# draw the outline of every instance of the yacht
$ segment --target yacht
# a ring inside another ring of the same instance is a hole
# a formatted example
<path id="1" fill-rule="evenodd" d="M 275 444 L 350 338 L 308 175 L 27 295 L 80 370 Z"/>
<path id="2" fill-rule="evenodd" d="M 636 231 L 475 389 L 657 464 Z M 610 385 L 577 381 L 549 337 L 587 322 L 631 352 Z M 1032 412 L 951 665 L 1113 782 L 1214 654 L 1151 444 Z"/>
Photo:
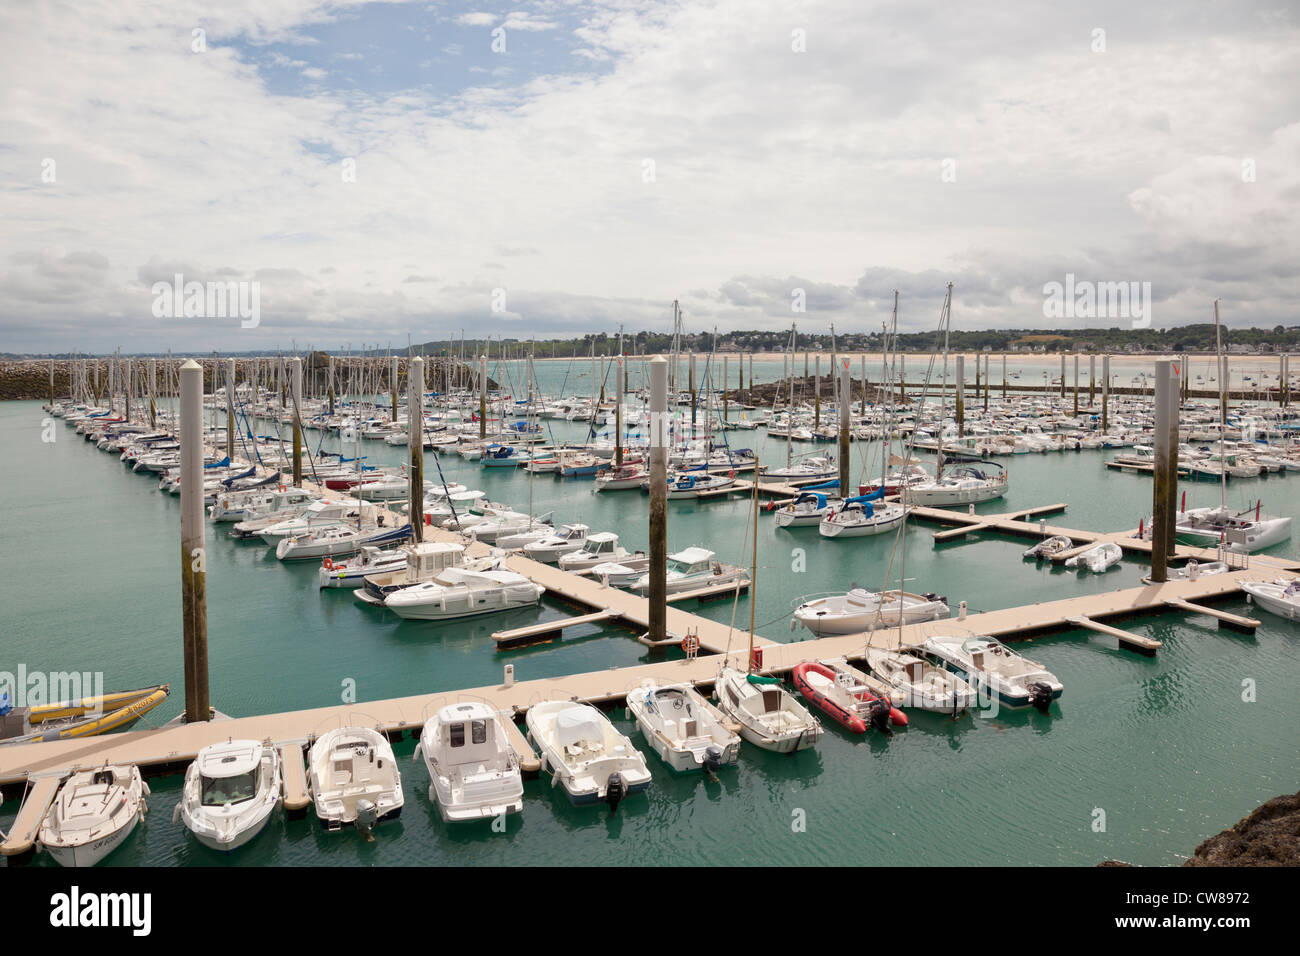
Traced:
<path id="1" fill-rule="evenodd" d="M 529 737 L 541 753 L 544 768 L 551 772 L 554 782 L 563 786 L 571 801 L 578 806 L 605 801 L 613 811 L 624 798 L 648 789 L 651 778 L 644 758 L 627 737 L 619 734 L 608 719 L 591 705 L 553 699 L 529 706 L 526 719 Z"/>
<path id="2" fill-rule="evenodd" d="M 1007 491 L 1009 482 L 1005 468 L 993 462 L 981 462 L 979 467 L 972 465 L 959 466 L 933 480 L 908 485 L 903 491 L 904 500 L 909 504 L 931 507 L 942 507 L 955 504 L 979 503 L 1003 496 Z"/>
<path id="3" fill-rule="evenodd" d="M 521 771 L 506 733 L 497 714 L 484 703 L 471 702 L 444 706 L 425 724 L 413 759 L 423 758 L 430 777 L 429 798 L 435 802 L 444 821 L 456 822 L 498 817 L 505 814 L 523 812 L 523 785 Z"/>
<path id="4" fill-rule="evenodd" d="M 385 598 L 385 606 L 404 619 L 415 620 L 448 620 L 538 605 L 545 588 L 534 583 L 521 574 L 504 570 L 473 570 L 452 566 L 438 573 L 434 579 L 396 591 Z"/>
<path id="5" fill-rule="evenodd" d="M 781 753 L 788 753 L 813 747 L 824 731 L 820 723 L 782 687 L 778 679 L 749 674 L 731 667 L 722 667 L 715 687 L 715 695 L 723 712 L 740 724 L 740 735 L 746 740 L 764 749 Z"/>
<path id="6" fill-rule="evenodd" d="M 318 571 L 319 588 L 334 588 L 355 587 L 364 583 L 364 578 L 369 575 L 386 574 L 404 570 L 407 564 L 408 552 L 405 548 L 384 550 L 376 546 L 363 546 L 355 557 L 338 560 L 326 557 Z"/>
<path id="7" fill-rule="evenodd" d="M 541 538 L 523 545 L 524 556 L 537 562 L 555 564 L 561 557 L 581 550 L 587 539 L 589 528 L 583 524 L 565 524 Z"/>
<path id="8" fill-rule="evenodd" d="M 49 853 L 56 862 L 65 867 L 92 867 L 123 844 L 147 811 L 146 797 L 150 791 L 136 766 L 107 765 L 97 770 L 75 772 L 63 782 L 41 825 L 38 838 L 40 848 Z"/>
<path id="9" fill-rule="evenodd" d="M 870 496 L 857 496 L 849 499 L 837 510 L 824 516 L 819 523 L 819 532 L 823 537 L 842 538 L 876 535 L 895 530 L 902 524 L 907 512 L 903 505 L 896 503 L 883 503 L 867 500 Z"/>
<path id="10" fill-rule="evenodd" d="M 748 585 L 750 574 L 743 568 L 717 562 L 713 551 L 698 547 L 692 547 L 668 556 L 666 579 L 667 593 L 671 594 L 703 588 L 709 586 L 737 582 Z M 649 592 L 650 576 L 646 573 L 638 577 L 632 586 L 633 590 Z"/>
<path id="11" fill-rule="evenodd" d="M 249 842 L 264 828 L 272 812 L 282 799 L 281 767 L 277 750 L 269 743 L 234 739 L 202 748 L 187 770 L 181 798 L 173 814 L 173 823 L 179 818 L 201 843 L 215 850 L 231 851 Z"/>
<path id="12" fill-rule="evenodd" d="M 633 557 L 631 553 L 619 545 L 619 535 L 609 532 L 596 532 L 588 535 L 581 549 L 563 555 L 556 561 L 561 570 L 581 573 L 589 570 L 602 563 L 617 562 L 625 558 Z"/>
<path id="13" fill-rule="evenodd" d="M 336 830 L 350 824 L 367 834 L 378 822 L 399 817 L 404 802 L 400 773 L 390 744 L 385 736 L 373 729 L 364 727 L 343 727 L 326 732 L 316 739 L 309 752 L 309 788 L 319 821 L 329 830 Z"/>
<path id="14" fill-rule="evenodd" d="M 775 510 L 775 520 L 778 527 L 789 527 L 817 525 L 834 511 L 835 507 L 825 494 L 805 491 L 799 494 L 794 500 Z"/>

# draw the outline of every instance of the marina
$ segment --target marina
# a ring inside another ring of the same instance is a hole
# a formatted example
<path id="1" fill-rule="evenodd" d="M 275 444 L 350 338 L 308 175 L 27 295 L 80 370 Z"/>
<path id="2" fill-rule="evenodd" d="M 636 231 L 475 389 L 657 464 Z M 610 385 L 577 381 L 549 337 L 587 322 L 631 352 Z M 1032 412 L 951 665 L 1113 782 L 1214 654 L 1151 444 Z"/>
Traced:
<path id="1" fill-rule="evenodd" d="M 841 660 L 867 678 L 867 653 L 925 653 L 932 640 L 946 634 L 981 635 L 1018 646 L 1046 641 L 1055 657 L 1070 641 L 1093 655 L 1135 652 L 1135 657 L 1154 660 L 1166 657 L 1168 636 L 1188 628 L 1204 630 L 1203 620 L 1254 640 L 1273 631 L 1272 619 L 1243 613 L 1243 582 L 1292 579 L 1300 569 L 1293 546 L 1228 557 L 1225 572 L 1175 577 L 1159 585 L 1134 580 L 1133 567 L 1150 565 L 1152 542 L 1135 527 L 1092 530 L 1064 525 L 1077 510 L 1097 521 L 1086 498 L 1034 504 L 1008 495 L 963 509 L 907 503 L 906 491 L 885 498 L 906 503 L 909 569 L 969 550 L 1005 549 L 1016 539 L 1067 538 L 1071 545 L 1038 564 L 1061 569 L 1076 555 L 1104 545 L 1121 552 L 1125 580 L 1026 604 L 989 607 L 988 600 L 952 597 L 950 616 L 862 632 L 791 639 L 777 635 L 789 613 L 771 620 L 772 602 L 764 603 L 752 645 L 747 608 L 753 601 L 748 576 L 704 586 L 689 586 L 666 595 L 666 641 L 646 641 L 644 632 L 655 625 L 646 594 L 610 586 L 595 573 L 574 573 L 526 556 L 527 550 L 502 555 L 498 567 L 542 589 L 542 619 L 501 627 L 489 618 L 469 631 L 469 645 L 488 655 L 466 674 L 477 674 L 481 680 L 393 696 L 374 695 L 356 702 L 234 715 L 227 719 L 167 725 L 91 738 L 0 747 L 0 784 L 21 806 L 0 828 L 7 835 L 0 852 L 13 859 L 41 862 L 30 854 L 59 782 L 75 770 L 107 765 L 139 767 L 159 793 L 205 749 L 229 740 L 266 741 L 276 756 L 281 798 L 291 828 L 312 803 L 306 751 L 329 728 L 366 727 L 384 734 L 402 758 L 434 713 L 471 700 L 497 715 L 513 761 L 525 774 L 524 818 L 532 818 L 527 797 L 537 778 L 546 779 L 543 756 L 524 731 L 528 712 L 541 701 L 562 700 L 599 706 L 623 727 L 632 718 L 626 698 L 647 686 L 694 687 L 706 695 L 714 690 L 722 667 L 740 668 L 773 680 L 813 680 L 796 676 L 808 662 Z M 799 495 L 801 488 L 785 479 L 764 482 L 761 472 L 756 481 L 736 479 L 720 490 L 672 506 L 684 515 L 727 511 L 756 537 L 761 526 L 766 554 L 781 540 L 813 544 L 799 528 L 780 528 L 767 506 L 747 514 L 760 500 L 778 505 Z M 481 466 L 444 456 L 434 468 L 459 487 L 491 485 L 488 495 L 518 501 L 526 489 L 533 516 L 572 501 L 571 479 Z M 464 547 L 465 561 L 486 561 L 500 549 L 430 524 L 421 529 L 423 541 Z M 1218 549 L 1177 543 L 1169 560 L 1209 566 L 1224 554 Z M 400 528 L 406 520 L 394 503 L 366 505 L 377 527 Z M 579 512 L 561 511 L 565 519 L 587 522 L 573 527 L 605 527 L 588 510 L 606 495 L 588 497 Z M 609 802 L 634 816 L 645 797 L 639 784 Z M 854 470 L 870 471 L 871 441 L 853 443 Z M 265 464 L 240 472 L 237 461 L 231 471 L 249 482 L 275 478 Z M 790 436 L 767 438 L 759 460 L 779 455 Z M 623 522 L 611 525 L 622 538 L 639 545 L 645 532 Z M 317 497 L 332 493 L 306 476 L 301 489 Z M 689 565 L 697 550 L 713 562 L 712 552 L 688 547 L 678 556 Z M 239 543 L 213 542 L 214 560 L 225 547 L 239 555 Z M 644 502 L 644 492 L 628 491 L 610 497 Z M 1055 456 L 1034 459 L 1048 475 Z M 949 592 L 962 580 L 961 572 L 941 584 Z M 374 829 L 378 841 L 396 825 L 384 824 Z M 92 452 L 80 442 L 67 450 L 82 456 Z M 318 429 L 318 454 L 326 447 L 327 433 Z M 835 744 L 821 732 L 815 749 Z M 223 714 L 242 709 L 215 700 Z M 918 726 L 906 729 L 904 737 L 930 732 Z M 960 725 L 947 718 L 946 738 Z M 208 522 L 209 541 L 222 525 Z M 999 720 L 1027 720 L 1009 711 Z M 739 763 L 746 766 L 753 751 L 745 749 Z M 209 459 L 216 462 L 220 447 L 209 447 Z M 309 566 L 314 597 L 317 566 Z M 354 439 L 336 438 L 345 452 Z M 1069 707 L 1073 694 L 1050 708 Z M 368 440 L 364 448 L 368 460 L 376 447 Z M 645 791 L 653 803 L 659 784 Z M 325 588 L 319 595 L 327 601 L 336 594 Z M 1080 449 L 1073 456 L 1104 455 Z M 399 626 L 448 628 L 448 624 Z M 872 734 L 869 721 L 857 731 Z M 218 422 L 220 401 L 211 403 Z M 259 839 L 239 851 L 251 853 Z M 603 666 L 583 669 L 583 660 Z M 722 775 L 736 772 L 719 763 Z M 1110 476 L 1099 460 L 1097 473 Z M 590 479 L 581 489 L 592 494 Z"/>

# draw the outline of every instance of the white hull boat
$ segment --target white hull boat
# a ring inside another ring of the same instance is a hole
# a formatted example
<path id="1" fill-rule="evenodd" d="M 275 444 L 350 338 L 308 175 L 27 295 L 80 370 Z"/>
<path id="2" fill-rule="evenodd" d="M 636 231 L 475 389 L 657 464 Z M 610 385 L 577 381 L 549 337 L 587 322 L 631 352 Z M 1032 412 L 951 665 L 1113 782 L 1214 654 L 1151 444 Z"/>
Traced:
<path id="1" fill-rule="evenodd" d="M 757 678 L 763 683 L 752 683 L 746 673 L 730 667 L 723 667 L 715 686 L 715 694 L 724 713 L 740 724 L 740 736 L 760 748 L 779 753 L 789 753 L 813 747 L 824 732 L 821 723 L 801 705 L 780 683 L 769 678 Z"/>
<path id="2" fill-rule="evenodd" d="M 1112 542 L 1104 542 L 1068 559 L 1064 563 L 1067 568 L 1075 568 L 1089 571 L 1093 573 L 1102 573 L 1119 564 L 1122 558 L 1122 549 L 1119 545 Z"/>
<path id="3" fill-rule="evenodd" d="M 125 842 L 148 809 L 145 800 L 150 788 L 143 782 L 138 766 L 109 766 L 96 770 L 73 773 L 61 786 L 41 825 L 38 838 L 39 847 L 50 854 L 56 862 L 65 867 L 86 867 L 95 865 Z"/>
<path id="4" fill-rule="evenodd" d="M 721 563 L 714 560 L 715 554 L 710 550 L 698 548 L 689 548 L 668 557 L 666 580 L 666 592 L 671 594 L 700 589 L 705 587 L 742 581 L 748 584 L 749 574 L 746 569 Z M 633 590 L 649 592 L 649 573 L 639 576 L 632 586 Z"/>
<path id="5" fill-rule="evenodd" d="M 872 592 L 862 588 L 855 588 L 843 595 L 834 595 L 803 603 L 794 611 L 794 620 L 818 636 L 860 633 L 883 627 L 920 623 L 948 618 L 951 612 L 945 598 L 933 593 L 923 595 L 893 590 L 885 592 Z"/>
<path id="6" fill-rule="evenodd" d="M 350 824 L 367 833 L 376 823 L 399 817 L 404 801 L 400 775 L 391 745 L 381 733 L 367 727 L 344 727 L 326 732 L 316 739 L 309 753 L 309 788 L 318 818 L 327 829 L 335 830 Z"/>
<path id="7" fill-rule="evenodd" d="M 935 636 L 926 639 L 922 646 L 923 650 L 937 659 L 947 669 L 956 674 L 978 691 L 997 697 L 1001 705 L 1013 708 L 1032 706 L 1045 712 L 1053 701 L 1061 696 L 1063 686 L 1058 679 L 1039 664 L 1014 653 L 1004 645 L 990 637 Z"/>
<path id="8" fill-rule="evenodd" d="M 261 832 L 273 811 L 282 799 L 281 768 L 278 753 L 273 746 L 250 740 L 232 740 L 203 747 L 187 770 L 181 798 L 173 815 L 173 821 L 179 818 L 201 843 L 215 850 L 228 852 L 245 845 Z"/>
<path id="9" fill-rule="evenodd" d="M 1265 610 L 1292 621 L 1300 621 L 1300 579 L 1279 579 L 1271 582 L 1242 582 L 1241 587 L 1249 596 L 1251 600 Z"/>
<path id="10" fill-rule="evenodd" d="M 385 599 L 385 606 L 405 620 L 447 620 L 535 606 L 546 589 L 520 574 L 502 570 L 473 571 L 460 568 L 449 568 L 439 573 L 433 580 L 394 592 Z"/>
<path id="11" fill-rule="evenodd" d="M 724 726 L 720 715 L 690 683 L 657 686 L 651 684 L 631 691 L 627 697 L 627 703 L 643 736 L 664 762 L 675 772 L 700 770 L 713 774 L 724 765 L 737 762 L 741 739 Z"/>
<path id="12" fill-rule="evenodd" d="M 413 759 L 423 757 L 430 778 L 429 797 L 435 802 L 444 821 L 459 822 L 499 817 L 505 814 L 523 812 L 523 780 L 512 747 L 496 713 L 486 705 L 475 702 L 444 706 L 425 725 Z"/>
<path id="13" fill-rule="evenodd" d="M 851 499 L 839 510 L 823 518 L 819 525 L 819 533 L 825 538 L 844 538 L 876 535 L 896 530 L 902 524 L 906 514 L 905 508 L 898 503 L 875 504 L 868 502 L 858 502 Z"/>
<path id="14" fill-rule="evenodd" d="M 956 716 L 976 704 L 976 694 L 966 682 L 956 675 L 914 654 L 904 651 L 893 651 L 867 646 L 865 653 L 866 661 L 873 674 L 892 689 L 891 699 L 897 706 Z"/>
<path id="15" fill-rule="evenodd" d="M 624 798 L 648 789 L 651 778 L 644 758 L 627 737 L 619 734 L 607 718 L 592 706 L 568 701 L 545 701 L 529 707 L 526 717 L 529 738 L 539 749 L 544 768 L 552 773 L 552 785 L 562 785 L 574 805 L 592 804 L 604 801 L 614 810 Z"/>
<path id="16" fill-rule="evenodd" d="M 1074 547 L 1073 541 L 1067 536 L 1059 535 L 1047 538 L 1023 552 L 1023 558 L 1034 558 L 1040 560 L 1051 557 L 1061 552 L 1069 550 Z"/>

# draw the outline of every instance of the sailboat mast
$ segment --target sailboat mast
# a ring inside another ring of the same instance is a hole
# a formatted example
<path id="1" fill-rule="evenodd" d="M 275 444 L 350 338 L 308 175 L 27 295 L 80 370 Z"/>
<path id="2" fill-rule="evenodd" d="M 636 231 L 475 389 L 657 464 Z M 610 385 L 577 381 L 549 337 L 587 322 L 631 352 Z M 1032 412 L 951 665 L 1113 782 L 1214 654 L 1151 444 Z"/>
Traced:
<path id="1" fill-rule="evenodd" d="M 755 463 L 755 479 L 753 483 L 752 539 L 750 600 L 749 649 L 747 672 L 753 673 L 753 658 L 756 602 L 757 598 L 757 560 L 758 526 L 759 515 L 758 508 L 758 462 L 756 456 Z"/>
<path id="2" fill-rule="evenodd" d="M 1226 514 L 1226 480 L 1227 479 L 1225 449 L 1226 415 L 1228 398 L 1226 364 L 1223 359 L 1220 322 L 1218 305 L 1220 300 L 1214 299 L 1214 316 L 1216 347 L 1216 353 L 1219 366 L 1220 390 L 1220 435 L 1221 509 Z"/>

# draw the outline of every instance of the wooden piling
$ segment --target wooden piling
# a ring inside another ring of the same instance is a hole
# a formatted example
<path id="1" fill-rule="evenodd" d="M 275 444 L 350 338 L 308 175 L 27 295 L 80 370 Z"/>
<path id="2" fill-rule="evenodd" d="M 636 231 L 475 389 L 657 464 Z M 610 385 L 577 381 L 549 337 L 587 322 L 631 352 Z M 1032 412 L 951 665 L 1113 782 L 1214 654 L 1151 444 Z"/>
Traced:
<path id="1" fill-rule="evenodd" d="M 650 458 L 649 565 L 648 624 L 650 641 L 661 641 L 667 638 L 667 592 L 666 571 L 667 549 L 666 508 L 667 494 L 668 432 L 667 361 L 661 356 L 657 356 L 650 362 L 651 382 L 650 407 Z"/>
<path id="2" fill-rule="evenodd" d="M 205 521 L 204 517 L 203 370 L 197 362 L 188 359 L 180 369 L 181 391 L 180 411 L 181 427 L 181 566 L 185 689 L 185 720 L 189 723 L 208 720 L 210 715 L 207 650 Z"/>

